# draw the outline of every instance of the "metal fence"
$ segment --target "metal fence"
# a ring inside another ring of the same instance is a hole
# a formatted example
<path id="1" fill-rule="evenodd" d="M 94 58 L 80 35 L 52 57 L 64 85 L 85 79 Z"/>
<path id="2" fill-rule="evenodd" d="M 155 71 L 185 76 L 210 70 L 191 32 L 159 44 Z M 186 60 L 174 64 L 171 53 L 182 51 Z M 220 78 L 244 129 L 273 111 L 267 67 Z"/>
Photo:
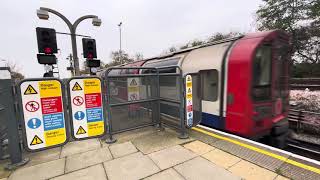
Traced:
<path id="1" fill-rule="evenodd" d="M 180 68 L 177 66 L 169 66 L 167 67 L 156 68 L 142 67 L 117 67 L 111 68 L 106 71 L 104 76 L 107 103 L 108 123 L 109 142 L 113 142 L 114 140 L 112 136 L 114 134 L 139 128 L 149 126 L 156 126 L 161 129 L 163 124 L 180 130 L 180 138 L 187 138 L 184 121 L 183 100 L 183 91 L 181 83 L 183 83 Z M 164 70 L 170 68 L 176 69 L 176 72 L 172 73 L 160 73 L 159 71 Z M 164 82 L 169 82 L 173 80 L 172 86 L 166 86 Z M 165 105 L 171 104 L 170 108 Z M 167 79 L 169 76 L 170 80 Z"/>
<path id="2" fill-rule="evenodd" d="M 291 109 L 290 108 L 288 118 L 290 126 L 290 128 L 297 131 L 298 132 L 306 132 L 312 134 L 319 134 L 320 132 L 320 113 L 311 112 L 307 111 Z"/>
<path id="3" fill-rule="evenodd" d="M 163 125 L 177 129 L 179 132 L 179 138 L 187 138 L 184 105 L 184 80 L 181 69 L 177 66 L 168 66 L 160 68 L 140 67 L 116 67 L 108 69 L 103 77 L 102 90 L 103 99 L 106 99 L 105 103 L 107 118 L 107 131 L 103 134 L 108 136 L 107 142 L 111 143 L 115 141 L 112 135 L 118 133 L 149 126 L 154 126 L 161 130 Z M 0 157 L 3 158 L 6 152 L 12 163 L 8 166 L 9 169 L 27 163 L 28 159 L 22 159 L 22 153 L 23 149 L 22 144 L 22 139 L 25 139 L 26 134 L 21 132 L 25 130 L 25 124 L 20 124 L 24 118 L 22 112 L 24 107 L 21 103 L 22 99 L 21 90 L 21 82 L 18 86 L 10 79 L 0 79 L 0 96 L 1 100 L 0 105 Z M 70 130 L 68 127 L 72 117 L 70 107 L 63 106 L 64 112 L 70 116 L 64 116 L 67 135 Z M 61 88 L 61 100 L 66 101 L 70 100 L 70 94 L 64 94 L 65 89 L 63 85 L 70 81 L 60 82 Z M 41 144 L 44 142 L 35 141 L 36 143 Z M 174 71 L 167 72 L 168 68 Z M 50 80 L 44 77 L 43 81 Z M 23 81 L 30 81 L 33 79 L 27 79 Z M 44 150 L 43 148 L 38 150 Z"/>

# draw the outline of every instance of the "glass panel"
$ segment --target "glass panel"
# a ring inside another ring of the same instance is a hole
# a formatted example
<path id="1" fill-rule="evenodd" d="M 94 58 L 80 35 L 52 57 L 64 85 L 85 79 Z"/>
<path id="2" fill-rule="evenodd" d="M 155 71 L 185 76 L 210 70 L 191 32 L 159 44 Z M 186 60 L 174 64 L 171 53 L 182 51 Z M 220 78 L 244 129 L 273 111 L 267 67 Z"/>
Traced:
<path id="1" fill-rule="evenodd" d="M 271 46 L 269 45 L 264 45 L 257 49 L 255 57 L 253 63 L 253 89 L 252 93 L 253 97 L 253 100 L 258 101 L 262 101 L 271 99 L 271 75 L 272 55 Z"/>
<path id="2" fill-rule="evenodd" d="M 216 101 L 218 97 L 218 71 L 216 70 L 203 70 L 205 71 L 200 71 L 202 86 L 202 100 L 209 101 Z"/>
<path id="3" fill-rule="evenodd" d="M 271 47 L 269 46 L 262 46 L 257 50 L 255 58 L 253 63 L 253 83 L 254 87 L 260 86 L 264 86 L 272 84 L 271 83 Z"/>
<path id="4" fill-rule="evenodd" d="M 165 98 L 177 100 L 179 100 L 180 96 L 179 98 L 180 93 L 178 84 L 179 80 L 179 76 L 178 78 L 177 75 L 172 75 L 174 76 L 161 76 L 159 77 L 160 87 L 160 97 Z"/>

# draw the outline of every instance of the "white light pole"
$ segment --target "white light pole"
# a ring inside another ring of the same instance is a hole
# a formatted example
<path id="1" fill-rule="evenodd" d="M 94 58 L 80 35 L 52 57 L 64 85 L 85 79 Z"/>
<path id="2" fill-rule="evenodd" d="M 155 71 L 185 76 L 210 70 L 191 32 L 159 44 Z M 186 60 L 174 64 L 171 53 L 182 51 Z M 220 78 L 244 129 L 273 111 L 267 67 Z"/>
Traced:
<path id="1" fill-rule="evenodd" d="M 121 35 L 121 29 L 122 23 L 121 21 L 118 25 L 119 29 L 119 33 L 120 47 L 119 51 L 120 59 L 120 64 L 123 64 L 122 59 L 122 44 L 121 40 L 122 42 Z"/>

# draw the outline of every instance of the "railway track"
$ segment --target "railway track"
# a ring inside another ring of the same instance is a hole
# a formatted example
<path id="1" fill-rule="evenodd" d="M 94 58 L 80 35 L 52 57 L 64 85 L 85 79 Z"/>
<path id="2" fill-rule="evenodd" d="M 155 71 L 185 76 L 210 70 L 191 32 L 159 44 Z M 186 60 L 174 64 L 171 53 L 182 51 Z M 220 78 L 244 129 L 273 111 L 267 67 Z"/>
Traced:
<path id="1" fill-rule="evenodd" d="M 303 156 L 314 159 L 320 161 L 320 146 L 310 143 L 297 140 L 289 139 L 288 142 L 288 146 L 286 150 Z"/>

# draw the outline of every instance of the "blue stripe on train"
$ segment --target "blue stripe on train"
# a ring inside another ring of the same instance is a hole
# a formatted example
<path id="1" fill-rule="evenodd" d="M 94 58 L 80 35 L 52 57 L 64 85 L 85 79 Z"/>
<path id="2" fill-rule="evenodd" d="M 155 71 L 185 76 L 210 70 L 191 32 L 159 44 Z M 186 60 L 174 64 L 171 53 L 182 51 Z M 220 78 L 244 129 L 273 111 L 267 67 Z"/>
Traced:
<path id="1" fill-rule="evenodd" d="M 226 118 L 215 115 L 203 112 L 202 113 L 202 117 L 201 124 L 207 126 L 214 128 L 220 129 L 224 129 L 224 123 L 225 119 Z"/>

